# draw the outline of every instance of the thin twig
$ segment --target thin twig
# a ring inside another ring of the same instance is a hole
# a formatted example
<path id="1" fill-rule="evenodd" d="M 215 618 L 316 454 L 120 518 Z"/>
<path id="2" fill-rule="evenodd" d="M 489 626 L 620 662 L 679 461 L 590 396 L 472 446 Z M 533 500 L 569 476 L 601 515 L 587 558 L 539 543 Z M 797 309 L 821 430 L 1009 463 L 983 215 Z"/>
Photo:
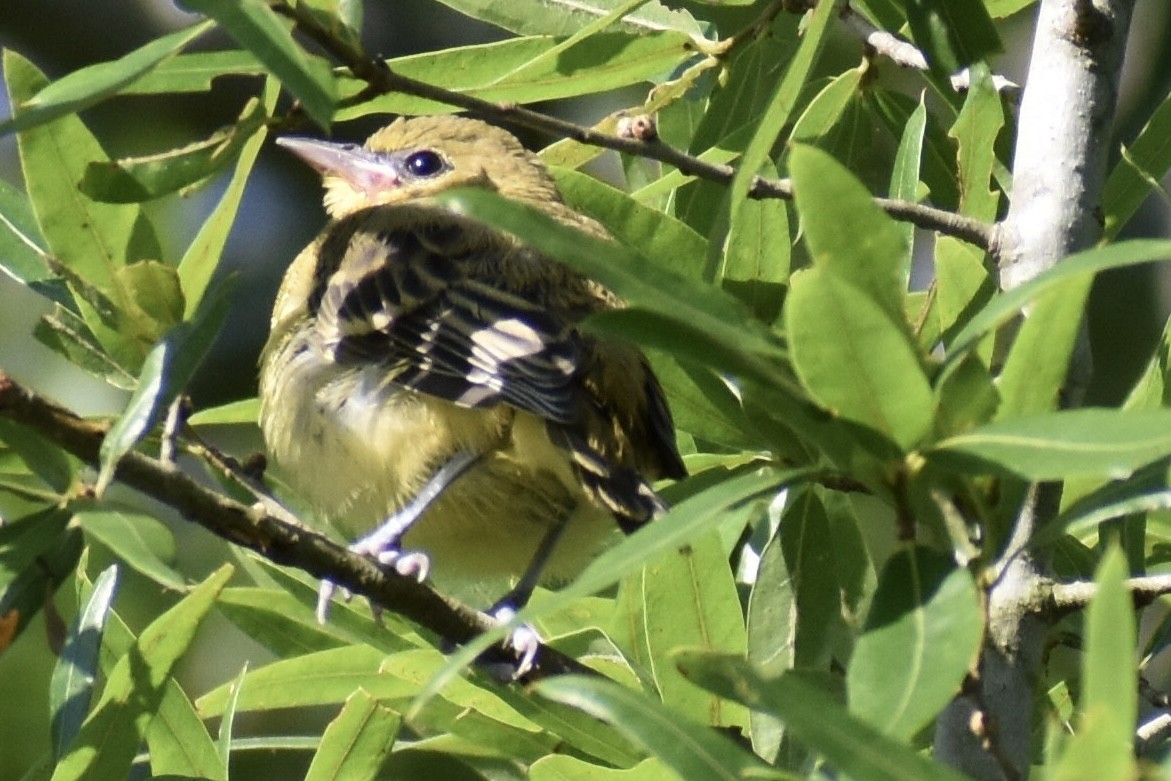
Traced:
<path id="1" fill-rule="evenodd" d="M 234 544 L 249 548 L 275 563 L 296 567 L 318 578 L 327 579 L 421 625 L 453 643 L 462 644 L 496 627 L 493 619 L 409 578 L 382 569 L 369 559 L 352 552 L 301 524 L 293 524 L 269 514 L 258 506 L 247 506 L 202 486 L 177 469 L 133 450 L 120 460 L 115 479 L 177 510 L 182 516 Z M 109 425 L 87 420 L 29 390 L 0 370 L 0 416 L 36 431 L 42 437 L 95 467 L 99 464 L 99 451 Z M 538 653 L 536 667 L 527 678 L 569 673 L 590 674 L 590 670 L 574 660 L 545 646 Z M 518 661 L 500 646 L 486 654 L 493 661 Z"/>
<path id="2" fill-rule="evenodd" d="M 455 106 L 500 123 L 521 126 L 557 137 L 658 161 L 676 167 L 681 173 L 729 186 L 736 172 L 732 166 L 706 162 L 657 140 L 645 141 L 604 133 L 589 127 L 531 110 L 513 103 L 497 103 L 466 94 L 452 91 L 396 73 L 383 61 L 340 39 L 310 16 L 283 3 L 275 3 L 273 9 L 295 21 L 299 30 L 319 45 L 349 70 L 354 77 L 367 83 L 369 94 L 403 93 Z M 892 217 L 969 242 L 984 250 L 993 249 L 996 229 L 993 225 L 945 210 L 905 201 L 878 198 L 874 201 Z M 754 199 L 793 199 L 793 190 L 790 180 L 755 176 L 747 194 Z"/>
<path id="3" fill-rule="evenodd" d="M 1095 596 L 1098 586 L 1094 583 L 1085 581 L 1065 584 L 1052 584 L 1048 608 L 1057 617 L 1085 608 Z M 1124 584 L 1137 606 L 1142 607 L 1151 603 L 1159 597 L 1171 594 L 1171 574 L 1161 574 L 1127 579 Z"/>

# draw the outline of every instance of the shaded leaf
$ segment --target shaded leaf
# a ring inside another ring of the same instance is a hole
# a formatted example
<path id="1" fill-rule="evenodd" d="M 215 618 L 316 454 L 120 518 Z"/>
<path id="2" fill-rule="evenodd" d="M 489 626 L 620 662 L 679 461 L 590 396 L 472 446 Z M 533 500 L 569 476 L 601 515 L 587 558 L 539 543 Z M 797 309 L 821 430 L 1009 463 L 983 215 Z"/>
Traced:
<path id="1" fill-rule="evenodd" d="M 999 472 L 1013 473 L 1030 481 L 1063 479 L 1076 476 L 1124 478 L 1141 466 L 1171 453 L 1171 409 L 1129 411 L 1085 408 L 999 421 L 941 441 L 927 453 L 932 460 L 963 470 L 976 465 Z"/>
<path id="2" fill-rule="evenodd" d="M 211 24 L 204 22 L 163 36 L 116 60 L 94 64 L 70 73 L 19 102 L 13 117 L 0 123 L 0 135 L 30 128 L 69 114 L 75 114 L 116 93 L 164 60 L 173 55 L 211 28 Z"/>
<path id="3" fill-rule="evenodd" d="M 983 635 L 983 614 L 974 582 L 966 569 L 956 566 L 951 557 L 920 546 L 896 552 L 883 568 L 863 634 L 856 644 L 847 675 L 850 711 L 884 733 L 906 742 L 931 721 L 959 691 L 962 682 L 977 655 Z"/>
<path id="4" fill-rule="evenodd" d="M 304 106 L 309 115 L 321 126 L 327 128 L 332 118 L 336 96 L 336 89 L 330 66 L 320 57 L 307 53 L 295 42 L 285 22 L 262 0 L 185 0 L 185 5 L 214 19 L 239 45 L 252 53 Z"/>

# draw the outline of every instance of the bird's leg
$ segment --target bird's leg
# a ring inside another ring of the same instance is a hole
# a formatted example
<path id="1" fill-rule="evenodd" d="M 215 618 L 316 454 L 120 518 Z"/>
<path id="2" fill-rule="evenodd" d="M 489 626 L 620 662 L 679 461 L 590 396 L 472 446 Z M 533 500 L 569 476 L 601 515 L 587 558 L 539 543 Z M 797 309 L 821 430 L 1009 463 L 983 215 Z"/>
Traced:
<path id="1" fill-rule="evenodd" d="M 431 564 L 425 552 L 419 551 L 404 552 L 399 547 L 399 541 L 450 485 L 469 469 L 480 458 L 480 454 L 465 451 L 458 453 L 445 463 L 428 481 L 408 504 L 385 520 L 377 529 L 348 546 L 351 551 L 374 558 L 381 564 L 391 566 L 401 575 L 414 578 L 422 583 L 426 578 Z M 337 587 L 332 581 L 322 580 L 319 590 L 316 614 L 319 623 L 325 623 L 329 613 L 329 603 Z M 375 607 L 376 618 L 379 610 Z"/>
<path id="2" fill-rule="evenodd" d="M 501 624 L 509 623 L 519 610 L 527 604 L 546 566 L 574 514 L 569 510 L 547 531 L 517 584 L 488 610 L 488 614 Z M 535 628 L 526 623 L 513 629 L 506 641 L 506 647 L 518 654 L 519 660 L 514 672 L 514 677 L 519 678 L 532 668 L 541 640 Z"/>

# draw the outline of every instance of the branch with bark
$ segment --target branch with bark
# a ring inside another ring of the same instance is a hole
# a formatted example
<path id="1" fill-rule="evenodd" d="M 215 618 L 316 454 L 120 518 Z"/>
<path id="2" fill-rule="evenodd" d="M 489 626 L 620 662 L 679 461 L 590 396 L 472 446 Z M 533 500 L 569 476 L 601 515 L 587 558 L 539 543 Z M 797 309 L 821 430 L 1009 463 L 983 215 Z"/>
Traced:
<path id="1" fill-rule="evenodd" d="M 229 542 L 253 550 L 277 564 L 295 567 L 316 577 L 329 580 L 425 627 L 451 643 L 462 644 L 498 626 L 492 618 L 439 593 L 426 585 L 383 568 L 305 526 L 272 514 L 259 503 L 248 507 L 198 483 L 173 465 L 135 451 L 122 457 L 114 474 L 118 481 L 176 510 L 185 518 Z M 22 425 L 95 468 L 100 464 L 100 449 L 109 425 L 88 420 L 28 389 L 0 370 L 0 416 Z M 545 646 L 541 648 L 527 680 L 556 674 L 592 672 L 577 661 Z M 483 656 L 485 661 L 515 664 L 518 658 L 495 646 Z"/>

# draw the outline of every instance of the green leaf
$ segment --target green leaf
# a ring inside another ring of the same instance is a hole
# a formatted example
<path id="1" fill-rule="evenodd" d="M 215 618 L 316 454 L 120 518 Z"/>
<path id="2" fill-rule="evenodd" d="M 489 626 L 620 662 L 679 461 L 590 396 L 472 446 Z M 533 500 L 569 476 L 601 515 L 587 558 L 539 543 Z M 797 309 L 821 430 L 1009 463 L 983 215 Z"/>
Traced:
<path id="1" fill-rule="evenodd" d="M 745 148 L 714 225 L 709 234 L 709 268 L 718 269 L 717 259 L 723 248 L 731 225 L 739 220 L 737 214 L 747 200 L 750 187 L 754 178 L 771 159 L 771 153 L 784 126 L 791 118 L 803 87 L 818 58 L 829 23 L 835 12 L 835 0 L 819 0 L 804 27 L 801 43 L 768 101 L 762 116 L 754 120 L 751 138 Z"/>
<path id="2" fill-rule="evenodd" d="M 387 655 L 382 651 L 363 644 L 331 649 L 275 662 L 249 672 L 239 697 L 238 710 L 245 712 L 341 703 L 357 689 L 362 688 L 372 696 L 385 700 L 412 696 L 416 688 L 414 684 L 378 672 Z M 229 701 L 231 684 L 225 684 L 205 694 L 196 701 L 197 710 L 204 719 L 221 714 Z M 328 676 L 322 676 L 321 671 L 328 671 Z"/>
<path id="3" fill-rule="evenodd" d="M 864 632 L 857 642 L 847 673 L 850 711 L 887 735 L 906 741 L 928 724 L 959 691 L 962 682 L 979 651 L 983 634 L 983 613 L 974 583 L 968 571 L 955 565 L 952 557 L 922 547 L 901 550 L 889 559 L 880 576 Z"/>
<path id="4" fill-rule="evenodd" d="M 1102 209 L 1105 221 L 1102 242 L 1108 242 L 1115 238 L 1151 192 L 1150 180 L 1160 180 L 1171 168 L 1171 94 L 1154 111 L 1140 133 L 1130 145 L 1128 155 L 1121 156 L 1108 177 L 1102 197 Z"/>
<path id="5" fill-rule="evenodd" d="M 265 647 L 278 657 L 288 658 L 344 646 L 347 639 L 332 626 L 319 625 L 308 609 L 293 596 L 279 589 L 247 588 L 225 589 L 218 607 L 228 619 L 251 638 Z"/>
<path id="6" fill-rule="evenodd" d="M 1085 408 L 999 421 L 943 440 L 926 453 L 928 458 L 943 465 L 963 470 L 973 465 L 998 472 L 1015 474 L 1029 481 L 1056 480 L 1082 476 L 1124 479 L 1139 467 L 1171 453 L 1171 409 L 1127 411 Z"/>
<path id="7" fill-rule="evenodd" d="M 552 754 L 539 760 L 529 767 L 528 777 L 529 781 L 678 781 L 679 775 L 673 772 L 662 762 L 653 758 L 644 760 L 633 767 L 621 769 L 592 764 L 576 758 L 562 754 Z"/>
<path id="8" fill-rule="evenodd" d="M 823 268 L 866 293 L 886 312 L 892 321 L 905 323 L 905 283 L 900 260 L 908 250 L 904 237 L 897 224 L 877 207 L 872 197 L 852 174 L 827 154 L 813 147 L 796 145 L 790 155 L 789 164 L 794 184 L 796 206 L 801 218 L 805 241 L 809 247 L 815 268 Z M 842 219 L 849 219 L 850 231 L 841 230 Z"/>
<path id="9" fill-rule="evenodd" d="M 0 178 L 0 269 L 16 280 L 26 285 L 51 279 L 52 275 L 45 261 L 45 242 L 37 225 L 29 199 L 19 190 Z"/>
<path id="10" fill-rule="evenodd" d="M 602 223 L 615 239 L 650 262 L 686 277 L 698 279 L 702 271 L 706 240 L 686 224 L 657 209 L 639 203 L 628 194 L 606 184 L 595 177 L 575 170 L 553 166 L 550 170 L 563 197 L 570 206 Z"/>
<path id="11" fill-rule="evenodd" d="M 224 288 L 194 320 L 180 323 L 150 351 L 135 391 L 122 414 L 106 434 L 101 447 L 101 466 L 94 490 L 100 495 L 112 480 L 119 460 L 147 435 L 163 412 L 182 392 L 213 344 L 225 315 L 230 298 L 229 291 Z"/>
<path id="12" fill-rule="evenodd" d="M 248 139 L 240 153 L 231 178 L 214 210 L 206 219 L 178 265 L 177 269 L 186 304 L 184 319 L 190 319 L 194 316 L 204 297 L 217 267 L 259 152 L 268 134 L 267 127 L 262 125 Z M 271 115 L 274 110 L 279 92 L 276 80 L 269 78 L 266 83 L 262 100 L 264 115 Z"/>
<path id="13" fill-rule="evenodd" d="M 689 12 L 672 10 L 658 0 L 642 3 L 628 0 L 512 0 L 506 3 L 493 0 L 443 0 L 444 4 L 466 15 L 489 23 L 519 35 L 568 35 L 624 6 L 635 9 L 623 14 L 618 27 L 629 34 L 645 34 L 661 30 L 674 30 L 694 35 L 702 33 L 700 25 Z"/>
<path id="14" fill-rule="evenodd" d="M 840 120 L 848 105 L 857 98 L 866 66 L 859 66 L 848 70 L 832 78 L 814 97 L 795 122 L 790 135 L 791 141 L 812 143 L 829 132 L 834 125 Z"/>
<path id="15" fill-rule="evenodd" d="M 120 313 L 133 311 L 134 305 L 118 278 L 118 272 L 130 261 L 161 255 L 153 230 L 136 206 L 101 204 L 84 197 L 75 187 L 89 161 L 107 159 L 101 146 L 77 116 L 67 115 L 18 133 L 18 145 L 29 198 L 53 260 L 50 265 L 57 274 L 66 275 L 71 289 L 79 299 L 82 316 L 103 347 L 110 352 L 115 362 L 133 370 L 139 365 L 146 352 L 131 324 L 118 324 Z M 4 75 L 11 104 L 17 107 L 16 117 L 22 116 L 19 107 L 48 84 L 46 78 L 27 60 L 8 49 L 3 53 Z M 109 311 L 96 303 L 94 291 L 109 300 Z"/>
<path id="16" fill-rule="evenodd" d="M 164 587 L 182 591 L 187 585 L 185 578 L 168 563 L 174 561 L 176 552 L 174 536 L 169 529 L 152 515 L 103 505 L 102 509 L 81 510 L 74 517 L 88 535 L 100 542 L 132 568 Z"/>
<path id="17" fill-rule="evenodd" d="M 176 662 L 188 649 L 200 624 L 212 606 L 217 595 L 232 574 L 231 566 L 224 566 L 193 590 L 186 598 L 153 621 L 143 632 L 134 645 L 118 662 L 108 677 L 102 698 L 79 732 L 72 751 L 59 762 L 53 775 L 53 781 L 87 778 L 122 778 L 130 768 L 137 747 L 163 696 L 164 687 Z"/>
<path id="18" fill-rule="evenodd" d="M 24 464 L 32 475 L 36 476 L 59 495 L 64 495 L 72 486 L 78 467 L 68 454 L 58 446 L 49 442 L 39 434 L 12 421 L 6 419 L 0 421 L 0 439 Z"/>
<path id="19" fill-rule="evenodd" d="M 50 84 L 17 104 L 13 117 L 0 123 L 0 135 L 30 128 L 69 114 L 76 114 L 112 95 L 176 53 L 211 28 L 211 24 L 204 22 L 163 36 L 116 60 L 99 63 L 77 70 Z"/>
<path id="20" fill-rule="evenodd" d="M 390 60 L 387 65 L 398 75 L 429 83 L 440 83 L 447 89 L 487 100 L 525 104 L 588 95 L 654 80 L 693 56 L 690 37 L 679 32 L 664 31 L 640 36 L 601 32 L 563 50 L 564 40 L 547 36 L 516 38 L 494 43 L 449 49 Z M 374 114 L 392 113 L 405 114 L 449 113 L 455 109 L 448 104 L 401 93 L 387 93 L 339 110 L 335 119 L 344 121 Z M 366 82 L 353 79 L 340 82 L 341 100 L 349 99 L 366 89 Z"/>
<path id="21" fill-rule="evenodd" d="M 84 604 L 66 641 L 53 672 L 49 688 L 54 760 L 59 760 L 77 735 L 88 712 L 99 669 L 99 658 L 102 634 L 117 590 L 117 565 L 111 565 L 98 576 L 88 600 Z"/>
<path id="22" fill-rule="evenodd" d="M 359 689 L 349 696 L 338 716 L 328 724 L 321 738 L 320 745 L 305 776 L 306 781 L 328 781 L 347 778 L 377 778 L 383 762 L 390 753 L 400 722 L 399 714 L 382 705 L 363 690 Z"/>
<path id="23" fill-rule="evenodd" d="M 790 273 L 791 247 L 788 213 L 785 205 L 780 201 L 768 199 L 753 200 L 749 199 L 741 204 L 733 215 L 722 267 L 719 273 L 720 286 L 743 301 L 760 321 L 772 324 L 779 316 Z M 761 174 L 774 178 L 778 174 L 770 162 L 761 167 Z"/>
<path id="24" fill-rule="evenodd" d="M 146 739 L 151 761 L 151 769 L 157 776 L 172 775 L 218 781 L 226 781 L 226 775 L 207 730 L 196 714 L 190 701 L 173 678 L 166 678 L 162 688 L 162 697 L 146 730 Z M 116 612 L 110 612 L 103 640 L 102 668 L 108 675 L 115 665 L 131 648 L 135 639 Z M 80 602 L 88 601 L 87 591 L 93 591 L 84 571 L 84 562 L 77 572 Z"/>
<path id="25" fill-rule="evenodd" d="M 1083 684 L 1077 733 L 1069 740 L 1052 776 L 1056 781 L 1074 781 L 1085 778 L 1120 781 L 1137 777 L 1138 771 L 1132 749 L 1137 713 L 1138 673 L 1136 663 L 1134 604 L 1124 582 L 1128 574 L 1125 556 L 1116 546 L 1110 546 L 1094 577 L 1097 589 L 1087 611 L 1085 645 L 1083 660 Z"/>
<path id="26" fill-rule="evenodd" d="M 1001 401 L 995 417 L 1005 420 L 1055 409 L 1059 404 L 1085 312 L 1085 306 L 1093 280 L 1087 275 L 1068 280 L 1039 296 L 1032 304 L 1017 333 L 998 379 L 998 388 Z"/>
<path id="27" fill-rule="evenodd" d="M 82 551 L 83 540 L 78 530 L 67 525 L 71 513 L 59 507 L 55 506 L 16 518 L 8 518 L 0 528 L 0 616 L 3 620 L 0 630 L 0 652 L 10 646 L 28 626 L 30 621 L 46 606 L 46 595 L 52 594 L 72 575 Z"/>
<path id="28" fill-rule="evenodd" d="M 736 586 L 718 535 L 714 529 L 681 549 L 674 551 L 647 564 L 640 579 L 643 604 L 643 630 L 657 687 L 664 704 L 715 726 L 745 726 L 748 715 L 739 706 L 720 699 L 686 681 L 669 662 L 674 651 L 684 647 L 743 654 L 746 649 L 746 635 Z"/>
<path id="29" fill-rule="evenodd" d="M 965 350 L 969 349 L 985 335 L 1010 321 L 1026 306 L 1044 293 L 1054 289 L 1071 278 L 1095 274 L 1101 271 L 1165 259 L 1171 255 L 1171 241 L 1135 240 L 1079 252 L 1066 258 L 1052 268 L 1024 284 L 997 296 L 974 316 L 953 339 L 948 361 L 958 360 Z"/>
<path id="30" fill-rule="evenodd" d="M 1002 50 L 1002 45 L 984 3 L 967 0 L 901 0 L 915 41 L 923 50 L 933 72 L 939 77 L 946 78 L 963 68 Z"/>
<path id="31" fill-rule="evenodd" d="M 295 42 L 285 22 L 262 0 L 185 0 L 185 5 L 214 19 L 239 45 L 248 50 L 300 101 L 310 116 L 324 129 L 331 123 L 336 97 L 336 87 L 330 67 L 322 58 L 307 53 Z"/>
<path id="32" fill-rule="evenodd" d="M 180 54 L 162 62 L 139 78 L 122 88 L 119 94 L 128 95 L 176 94 L 211 91 L 213 81 L 224 76 L 257 76 L 265 74 L 265 70 L 252 53 L 244 50 L 234 49 L 222 51 L 214 51 Z"/>
<path id="33" fill-rule="evenodd" d="M 259 399 L 253 397 L 198 411 L 188 419 L 188 423 L 193 426 L 228 425 L 255 425 L 259 414 Z"/>
<path id="34" fill-rule="evenodd" d="M 971 70 L 971 82 L 964 104 L 949 134 L 959 145 L 958 164 L 961 187 L 960 212 L 987 221 L 996 220 L 999 195 L 988 188 L 996 162 L 995 147 L 997 136 L 1004 125 L 1004 115 L 1000 98 L 993 86 L 987 68 L 982 66 Z"/>
<path id="35" fill-rule="evenodd" d="M 797 273 L 793 277 L 785 311 L 791 354 L 795 369 L 812 397 L 832 413 L 880 432 L 905 450 L 913 447 L 929 432 L 932 421 L 932 392 L 905 320 L 893 321 L 890 313 L 871 292 L 855 286 L 846 277 L 832 272 L 827 264 Z"/>
<path id="36" fill-rule="evenodd" d="M 889 198 L 912 202 L 918 201 L 920 193 L 920 170 L 922 166 L 927 120 L 927 114 L 924 94 L 903 129 L 893 163 L 889 189 Z M 915 226 L 908 222 L 899 225 L 906 251 L 902 257 L 900 276 L 905 290 L 909 283 L 913 257 L 912 253 L 913 249 Z"/>
<path id="37" fill-rule="evenodd" d="M 78 187 L 83 193 L 97 201 L 122 203 L 152 200 L 207 181 L 233 161 L 247 141 L 263 127 L 265 116 L 258 102 L 250 102 L 236 123 L 218 131 L 208 138 L 177 149 L 149 156 L 91 163 Z"/>
<path id="38" fill-rule="evenodd" d="M 754 666 L 742 659 L 696 654 L 679 661 L 692 679 L 726 696 L 735 697 L 752 709 L 768 712 L 781 719 L 801 741 L 824 756 L 827 762 L 845 775 L 868 781 L 963 781 L 965 777 L 941 764 L 932 761 L 911 747 L 887 737 L 861 720 L 849 714 L 819 688 L 808 683 L 798 674 L 790 672 L 777 677 L 764 677 Z"/>
<path id="39" fill-rule="evenodd" d="M 56 305 L 50 312 L 42 316 L 35 327 L 33 335 L 41 343 L 83 370 L 121 390 L 130 391 L 135 387 L 136 378 L 119 364 L 103 349 L 79 315 L 64 306 Z"/>
<path id="40" fill-rule="evenodd" d="M 538 695 L 579 709 L 610 724 L 685 779 L 739 780 L 744 778 L 783 779 L 794 777 L 771 768 L 750 752 L 740 748 L 726 737 L 659 704 L 645 694 L 631 691 L 608 680 L 569 675 L 542 680 L 533 687 Z"/>

